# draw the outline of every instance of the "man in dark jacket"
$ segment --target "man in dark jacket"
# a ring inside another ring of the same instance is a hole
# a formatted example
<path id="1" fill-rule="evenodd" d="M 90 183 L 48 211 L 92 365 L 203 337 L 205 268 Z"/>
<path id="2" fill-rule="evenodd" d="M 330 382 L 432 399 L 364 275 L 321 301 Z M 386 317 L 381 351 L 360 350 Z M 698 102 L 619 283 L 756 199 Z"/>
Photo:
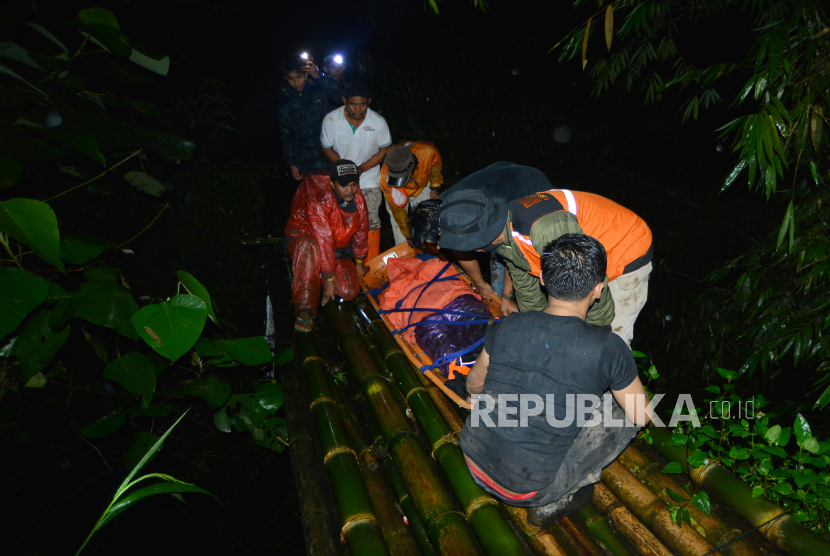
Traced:
<path id="1" fill-rule="evenodd" d="M 299 180 L 306 174 L 328 171 L 330 163 L 322 153 L 320 134 L 323 118 L 336 106 L 342 104 L 341 88 L 335 80 L 320 73 L 312 60 L 305 59 L 298 55 L 291 55 L 284 59 L 282 65 L 283 76 L 287 82 L 279 91 L 278 111 L 284 159 L 294 179 Z M 308 81 L 309 76 L 314 79 L 314 84 Z"/>

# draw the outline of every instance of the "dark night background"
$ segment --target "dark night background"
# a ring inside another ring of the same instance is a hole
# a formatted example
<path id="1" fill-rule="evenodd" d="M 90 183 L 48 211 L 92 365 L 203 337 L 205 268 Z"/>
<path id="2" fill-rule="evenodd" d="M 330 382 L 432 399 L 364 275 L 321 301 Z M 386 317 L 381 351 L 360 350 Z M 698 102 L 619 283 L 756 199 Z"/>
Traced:
<path id="1" fill-rule="evenodd" d="M 634 349 L 657 354 L 673 326 L 682 326 L 704 275 L 744 251 L 780 222 L 781 207 L 748 193 L 742 183 L 719 195 L 723 178 L 735 163 L 735 156 L 715 150 L 719 140 L 713 130 L 726 122 L 725 106 L 701 113 L 700 121 L 680 125 L 679 101 L 666 97 L 656 106 L 644 107 L 640 97 L 607 92 L 597 99 L 578 59 L 560 65 L 550 48 L 585 16 L 573 12 L 568 3 L 539 0 L 493 0 L 486 15 L 476 11 L 468 1 L 444 0 L 438 17 L 420 0 L 305 2 L 190 0 L 96 2 L 34 0 L 3 7 L 13 16 L 53 30 L 91 4 L 112 10 L 135 45 L 172 59 L 169 77 L 155 76 L 138 96 L 157 105 L 169 130 L 205 78 L 225 83 L 236 131 L 197 145 L 197 155 L 180 165 L 149 160 L 147 172 L 162 175 L 176 186 L 168 213 L 132 246 L 137 257 L 114 254 L 106 262 L 124 270 L 136 294 L 171 295 L 172 271 L 183 268 L 200 277 L 240 336 L 262 334 L 265 248 L 240 246 L 244 235 L 280 235 L 295 186 L 282 164 L 276 108 L 277 90 L 284 83 L 278 65 L 284 54 L 308 50 L 321 66 L 324 55 L 338 51 L 347 59 L 347 78 L 358 76 L 357 57 L 367 61 L 375 108 L 388 120 L 393 140 L 422 139 L 433 141 L 443 155 L 446 184 L 503 159 L 543 169 L 555 185 L 602 194 L 635 211 L 649 223 L 655 237 L 655 266 L 648 303 L 638 322 Z M 95 535 L 84 554 L 197 553 L 303 554 L 303 543 L 288 455 L 265 451 L 240 434 L 202 439 L 211 429 L 211 411 L 194 409 L 210 427 L 184 424 L 152 467 L 209 489 L 224 503 L 224 510 L 206 497 L 186 496 L 187 505 L 167 497 L 146 500 Z M 3 441 L 0 492 L 5 554 L 62 554 L 75 552 L 124 474 L 123 465 L 109 473 L 99 457 L 74 433 L 68 440 L 60 435 L 66 419 L 46 417 L 28 423 L 29 443 Z M 62 223 L 78 223 L 98 213 L 91 233 L 128 238 L 158 212 L 159 200 L 131 191 L 105 207 L 55 203 Z M 743 58 L 740 23 L 727 19 L 685 34 L 690 61 L 706 61 L 716 48 L 733 48 L 735 59 Z M 125 444 L 110 439 L 96 444 L 115 463 Z M 552 141 L 554 126 L 570 125 L 574 138 L 563 146 Z M 671 371 L 678 384 L 691 381 L 694 370 L 678 366 Z M 725 45 L 709 40 L 725 31 L 736 39 Z M 604 45 L 594 39 L 588 58 L 603 55 Z M 253 377 L 230 375 L 228 379 L 246 385 Z M 383 249 L 391 246 L 391 231 L 385 230 Z M 171 130 L 187 138 L 187 128 Z"/>

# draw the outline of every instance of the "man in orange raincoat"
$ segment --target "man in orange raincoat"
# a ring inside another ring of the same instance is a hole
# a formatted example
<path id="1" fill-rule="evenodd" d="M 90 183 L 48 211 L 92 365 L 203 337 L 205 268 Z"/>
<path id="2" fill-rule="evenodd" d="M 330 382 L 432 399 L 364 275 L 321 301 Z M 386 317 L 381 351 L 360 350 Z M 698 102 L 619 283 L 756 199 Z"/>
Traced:
<path id="1" fill-rule="evenodd" d="M 424 141 L 406 141 L 391 148 L 385 159 L 381 172 L 380 183 L 392 223 L 395 245 L 401 244 L 411 236 L 407 209 L 414 210 L 417 205 L 427 199 L 436 199 L 443 183 L 442 168 L 442 159 L 437 149 L 432 143 Z"/>
<path id="2" fill-rule="evenodd" d="M 311 174 L 304 177 L 292 201 L 291 214 L 285 230 L 287 252 L 292 261 L 293 283 L 293 298 L 296 315 L 295 329 L 302 331 L 310 330 L 319 305 L 324 305 L 336 295 L 348 300 L 353 299 L 359 291 L 358 275 L 367 273 L 363 263 L 368 251 L 368 215 L 365 201 L 359 186 L 359 169 L 353 161 L 339 160 L 332 164 L 329 175 Z"/>

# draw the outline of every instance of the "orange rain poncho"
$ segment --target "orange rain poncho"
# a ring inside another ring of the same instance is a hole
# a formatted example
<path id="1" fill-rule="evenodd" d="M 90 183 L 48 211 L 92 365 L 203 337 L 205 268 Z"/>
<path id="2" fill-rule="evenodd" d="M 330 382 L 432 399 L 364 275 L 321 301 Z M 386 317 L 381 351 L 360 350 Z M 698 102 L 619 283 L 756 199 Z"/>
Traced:
<path id="1" fill-rule="evenodd" d="M 410 197 L 414 197 L 421 193 L 425 187 L 436 188 L 443 184 L 442 167 L 442 159 L 437 149 L 432 143 L 425 141 L 407 141 L 395 145 L 391 148 L 404 146 L 410 149 L 419 161 L 412 178 L 406 186 L 399 188 L 393 188 L 389 186 L 387 181 L 388 169 L 384 163 L 381 170 L 380 185 L 388 206 L 404 237 L 410 238 L 410 230 L 408 216 L 406 207 Z"/>

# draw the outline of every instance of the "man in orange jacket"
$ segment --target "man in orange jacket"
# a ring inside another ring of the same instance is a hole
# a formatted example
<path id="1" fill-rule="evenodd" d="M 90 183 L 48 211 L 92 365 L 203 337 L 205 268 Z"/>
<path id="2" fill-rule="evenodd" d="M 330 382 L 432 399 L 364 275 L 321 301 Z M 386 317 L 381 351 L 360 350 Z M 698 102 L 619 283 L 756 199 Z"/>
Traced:
<path id="1" fill-rule="evenodd" d="M 359 187 L 359 168 L 350 160 L 339 160 L 331 165 L 329 176 L 311 173 L 304 177 L 292 201 L 291 214 L 285 229 L 286 249 L 292 261 L 293 283 L 293 298 L 296 316 L 295 329 L 303 332 L 312 328 L 312 319 L 316 316 L 322 290 L 322 305 L 333 299 L 335 294 L 347 300 L 353 299 L 359 291 L 358 275 L 367 273 L 363 263 L 368 251 L 368 214 L 365 200 Z"/>
<path id="2" fill-rule="evenodd" d="M 380 184 L 392 223 L 395 244 L 399 245 L 411 237 L 408 210 L 413 209 L 424 200 L 437 198 L 443 183 L 442 168 L 442 159 L 437 149 L 432 143 L 424 141 L 406 141 L 391 148 L 385 159 L 380 176 Z"/>

